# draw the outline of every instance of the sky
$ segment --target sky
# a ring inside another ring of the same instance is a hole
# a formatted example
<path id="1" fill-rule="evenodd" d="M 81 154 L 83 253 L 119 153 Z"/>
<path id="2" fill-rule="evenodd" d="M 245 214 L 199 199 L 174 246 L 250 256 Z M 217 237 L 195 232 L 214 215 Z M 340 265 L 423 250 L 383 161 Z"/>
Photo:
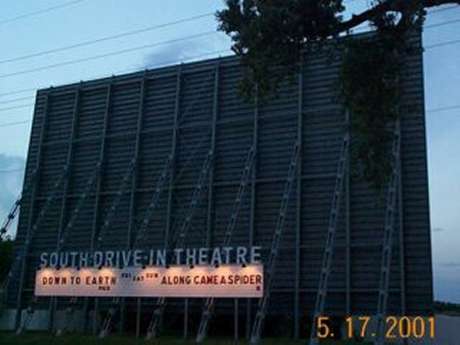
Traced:
<path id="1" fill-rule="evenodd" d="M 230 40 L 222 33 L 215 32 L 216 23 L 212 14 L 196 20 L 146 31 L 133 35 L 117 38 L 41 56 L 9 62 L 5 61 L 47 50 L 51 50 L 134 30 L 139 30 L 186 18 L 212 13 L 223 6 L 221 1 L 209 0 L 192 1 L 180 0 L 157 1 L 145 0 L 122 1 L 110 0 L 28 0 L 10 1 L 3 3 L 0 18 L 0 40 L 4 48 L 0 51 L 0 220 L 5 217 L 21 187 L 24 164 L 27 152 L 35 91 L 38 88 L 90 79 L 173 63 L 184 62 L 229 54 Z M 439 11 L 428 15 L 423 37 L 425 46 L 424 61 L 429 181 L 435 294 L 437 300 L 460 303 L 460 154 L 460 108 L 438 110 L 460 105 L 460 7 Z M 358 11 L 366 5 L 367 0 L 347 0 L 350 11 Z M 130 51 L 119 54 L 92 59 L 73 64 L 65 63 L 119 51 L 126 49 Z M 18 17 L 26 14 L 65 4 L 63 7 L 30 16 Z M 456 43 L 429 48 L 439 43 L 456 40 Z M 52 68 L 40 69 L 52 65 L 60 65 Z M 444 26 L 436 24 L 450 22 Z"/>

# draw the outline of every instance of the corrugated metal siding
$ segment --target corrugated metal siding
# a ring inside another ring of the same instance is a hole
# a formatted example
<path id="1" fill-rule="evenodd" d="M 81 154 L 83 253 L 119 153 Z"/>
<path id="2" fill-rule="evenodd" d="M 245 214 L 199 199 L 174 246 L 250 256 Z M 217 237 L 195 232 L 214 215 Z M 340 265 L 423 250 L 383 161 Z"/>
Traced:
<path id="1" fill-rule="evenodd" d="M 215 114 L 215 152 L 212 199 L 208 214 L 208 198 L 204 196 L 194 218 L 187 242 L 188 246 L 205 246 L 208 235 L 214 245 L 221 243 L 248 150 L 257 136 L 257 154 L 254 195 L 248 187 L 233 241 L 234 245 L 248 245 L 253 235 L 254 244 L 269 248 L 276 222 L 292 150 L 297 134 L 300 116 L 303 120 L 302 135 L 301 180 L 294 188 L 302 188 L 300 216 L 301 226 L 299 243 L 296 242 L 296 199 L 291 199 L 278 263 L 272 303 L 273 310 L 289 312 L 294 309 L 296 245 L 300 245 L 299 306 L 301 313 L 311 311 L 315 297 L 345 119 L 344 110 L 337 100 L 336 87 L 340 65 L 340 60 L 329 61 L 325 53 L 314 53 L 306 57 L 302 72 L 303 84 L 300 90 L 296 82 L 285 82 L 278 97 L 257 106 L 244 101 L 238 96 L 237 87 L 242 71 L 236 58 L 227 58 L 188 64 L 38 91 L 26 173 L 29 177 L 37 160 L 40 127 L 46 113 L 48 120 L 42 158 L 36 210 L 40 208 L 62 171 L 69 149 L 73 148 L 69 187 L 66 203 L 66 220 L 78 200 L 78 195 L 94 170 L 104 144 L 103 131 L 109 89 L 108 127 L 106 135 L 98 223 L 99 228 L 135 153 L 136 131 L 141 130 L 134 218 L 135 229 L 142 220 L 156 181 L 174 144 L 174 129 L 177 95 L 179 95 L 175 169 L 170 221 L 174 230 L 188 204 L 203 163 L 212 144 L 213 118 Z M 413 110 L 402 115 L 402 158 L 404 249 L 405 268 L 401 272 L 401 251 L 396 240 L 392 269 L 390 306 L 392 312 L 401 312 L 401 279 L 405 274 L 406 306 L 408 313 L 428 312 L 431 308 L 432 284 L 423 91 L 422 54 L 416 54 L 409 58 L 404 77 L 404 103 Z M 350 187 L 350 214 L 346 215 L 343 203 L 327 306 L 328 312 L 346 314 L 346 299 L 350 297 L 351 313 L 375 313 L 380 264 L 380 246 L 383 233 L 383 203 L 364 183 L 352 180 Z M 28 265 L 25 304 L 30 298 L 37 253 L 55 248 L 62 200 L 55 200 L 33 240 L 32 259 Z M 93 190 L 68 238 L 66 249 L 90 249 L 97 196 Z M 129 211 L 129 191 L 123 197 L 113 225 L 104 236 L 102 249 L 128 247 Z M 164 191 L 146 240 L 142 246 L 163 247 L 168 219 L 168 191 Z M 30 195 L 26 195 L 19 222 L 18 243 L 24 243 L 30 209 Z M 77 128 L 73 145 L 69 143 L 74 104 L 78 89 L 80 93 Z M 347 278 L 346 227 L 347 216 L 350 223 L 350 276 Z M 251 228 L 251 200 L 255 201 L 254 228 Z M 143 104 L 141 128 L 137 129 L 138 111 Z M 141 100 L 141 80 L 145 80 L 145 97 Z M 12 283 L 11 304 L 15 295 L 17 280 Z M 48 111 L 44 108 L 46 96 L 49 100 Z M 420 47 L 420 36 L 413 40 Z M 351 284 L 350 292 L 346 287 L 348 278 Z M 299 98 L 303 101 L 299 115 Z M 207 229 L 208 215 L 212 225 Z M 214 115 L 214 98 L 217 102 Z"/>

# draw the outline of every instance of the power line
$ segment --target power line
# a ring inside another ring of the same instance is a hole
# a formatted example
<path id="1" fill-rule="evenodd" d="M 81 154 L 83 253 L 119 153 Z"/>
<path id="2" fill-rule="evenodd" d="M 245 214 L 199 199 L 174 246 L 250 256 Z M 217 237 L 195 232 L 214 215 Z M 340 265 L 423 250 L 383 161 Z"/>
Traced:
<path id="1" fill-rule="evenodd" d="M 29 120 L 24 120 L 26 121 L 13 122 L 0 124 L 0 128 L 7 127 L 17 126 L 20 125 L 29 124 L 32 122 Z"/>
<path id="2" fill-rule="evenodd" d="M 131 48 L 128 48 L 112 52 L 69 61 L 53 64 L 25 70 L 0 75 L 0 78 L 6 78 L 19 75 L 46 70 L 59 67 L 76 64 L 79 63 L 122 54 L 144 49 L 151 48 L 163 45 L 175 43 L 207 36 L 218 33 L 215 31 L 210 31 L 198 34 L 176 39 L 159 42 L 152 44 L 144 45 Z"/>
<path id="3" fill-rule="evenodd" d="M 424 29 L 429 29 L 442 26 L 458 23 L 460 22 L 460 19 L 457 19 L 453 20 L 437 23 L 425 26 Z"/>
<path id="4" fill-rule="evenodd" d="M 144 28 L 125 32 L 113 35 L 102 37 L 98 39 L 86 41 L 66 46 L 43 51 L 8 59 L 0 60 L 0 64 L 24 60 L 63 51 L 95 44 L 124 37 L 130 36 L 152 31 L 163 28 L 197 20 L 213 15 L 213 13 L 207 13 L 199 15 L 185 18 L 178 20 Z"/>
<path id="5" fill-rule="evenodd" d="M 434 44 L 427 46 L 425 46 L 425 50 L 427 50 L 435 48 L 447 46 L 460 43 L 460 39 L 456 40 L 454 40 L 442 42 Z"/>
<path id="6" fill-rule="evenodd" d="M 0 108 L 0 112 L 5 111 L 16 109 L 24 108 L 34 106 L 33 102 L 32 104 L 27 104 L 15 106 L 4 108 Z"/>
<path id="7" fill-rule="evenodd" d="M 73 46 L 90 44 L 93 42 L 101 41 L 126 35 L 135 34 L 135 32 L 147 31 L 147 30 L 176 24 L 187 21 L 195 20 L 210 15 L 210 13 L 200 15 L 183 19 L 173 22 L 162 24 L 157 26 L 124 33 L 117 35 L 104 37 L 98 40 L 83 42 Z M 11 74 L 15 75 L 16 73 L 21 74 L 32 72 L 36 70 L 40 70 L 57 67 L 61 65 L 66 65 L 72 63 L 76 63 L 90 60 L 105 57 L 103 56 L 96 56 L 62 63 L 49 66 L 43 66 L 36 69 L 25 71 L 20 71 Z M 0 97 L 28 92 L 36 91 L 37 88 L 30 88 L 26 89 L 17 90 L 9 92 L 0 93 Z M 459 40 L 454 40 L 452 41 L 448 41 L 424 47 L 430 49 L 459 43 Z M 453 20 L 425 26 L 426 29 L 437 27 L 444 25 L 448 25 L 460 22 L 460 19 Z M 452 7 L 443 8 L 431 11 L 430 13 L 451 10 L 459 6 L 450 6 Z M 142 47 L 130 48 L 134 50 L 137 49 L 147 48 L 147 45 Z M 54 51 L 66 49 L 65 47 L 59 48 L 52 50 Z M 2 104 L 13 102 L 14 100 L 9 101 L 0 102 Z M 121 53 L 124 52 L 113 52 L 109 55 Z M 169 42 L 160 42 L 159 44 L 166 44 Z M 40 52 L 39 55 L 46 54 L 46 52 Z M 17 100 L 26 99 L 26 97 L 22 98 L 18 98 Z M 11 76 L 9 74 L 5 76 Z"/>
<path id="8" fill-rule="evenodd" d="M 22 172 L 25 170 L 22 168 L 17 168 L 19 169 L 5 170 L 0 170 L 0 173 L 7 173 L 18 172 Z"/>
<path id="9" fill-rule="evenodd" d="M 170 22 L 135 30 L 124 32 L 117 34 L 103 37 L 98 39 L 86 41 L 67 46 L 52 49 L 26 55 L 8 59 L 0 60 L 0 64 L 5 63 L 18 61 L 40 56 L 76 48 L 111 40 L 134 35 L 151 31 L 188 22 L 198 20 L 207 17 L 213 16 L 215 12 L 209 12 L 202 14 L 185 18 Z M 448 8 L 439 10 L 447 10 L 458 7 L 457 6 L 453 6 Z M 355 0 L 349 0 L 352 1 L 357 1 Z M 435 11 L 429 12 L 434 13 Z"/>
<path id="10" fill-rule="evenodd" d="M 3 25 L 9 23 L 26 18 L 46 13 L 53 11 L 70 6 L 74 5 L 81 2 L 86 1 L 84 0 L 74 0 L 65 3 L 50 7 L 32 12 L 27 13 L 10 18 L 2 20 L 0 20 L 0 25 Z"/>
<path id="11" fill-rule="evenodd" d="M 2 97 L 17 94 L 28 92 L 36 91 L 38 89 L 36 88 L 30 88 L 26 89 L 23 89 L 11 91 L 10 92 L 0 93 L 0 97 Z"/>
<path id="12" fill-rule="evenodd" d="M 427 110 L 427 113 L 431 113 L 444 112 L 444 111 L 460 109 L 460 105 L 452 105 L 454 106 L 450 106 L 435 108 Z"/>
<path id="13" fill-rule="evenodd" d="M 431 14 L 443 12 L 451 10 L 457 8 L 457 9 L 460 8 L 458 5 L 454 5 L 452 6 L 441 8 L 436 8 L 432 10 L 429 11 L 428 14 Z"/>
<path id="14" fill-rule="evenodd" d="M 83 42 L 73 45 L 40 52 L 16 58 L 0 61 L 2 63 L 24 59 L 30 57 L 44 55 L 53 52 L 55 52 L 104 41 L 143 32 L 177 24 L 195 20 L 212 15 L 212 12 L 181 19 L 176 21 L 162 24 L 142 29 L 127 32 L 116 35 L 108 36 L 96 40 Z M 29 73 L 46 69 L 53 68 L 70 64 L 82 62 L 105 57 L 107 56 L 129 52 L 128 48 L 127 50 L 123 51 L 109 53 L 106 55 L 95 56 L 61 63 L 53 65 L 39 67 L 34 69 L 16 72 L 0 76 L 1 77 L 7 77 L 15 75 Z M 460 18 L 456 20 L 453 20 L 429 25 L 424 28 L 428 29 L 460 22 Z M 36 90 L 34 89 L 24 89 L 0 94 L 0 98 L 2 96 L 26 92 Z M 451 6 L 451 7 L 434 10 L 430 13 L 448 10 L 458 7 L 456 6 Z M 428 46 L 427 49 L 433 47 L 442 46 L 451 43 L 458 43 L 456 42 L 445 42 L 438 45 Z M 148 46 L 131 48 L 132 50 L 149 48 Z M 157 44 L 166 44 L 169 42 L 161 42 Z M 354 32 L 360 32 L 359 30 Z"/>
<path id="15" fill-rule="evenodd" d="M 181 60 L 174 59 L 174 60 L 163 61 L 156 64 L 151 68 L 157 68 L 166 65 L 177 63 L 181 61 L 183 62 L 193 60 L 204 57 L 218 54 L 229 53 L 233 51 L 226 49 L 224 50 L 213 51 L 197 55 L 186 57 Z M 0 108 L 0 112 L 5 111 L 16 109 L 24 108 L 34 106 L 32 102 L 31 104 L 27 104 L 15 106 L 4 108 Z M 133 66 L 117 71 L 116 74 L 125 73 L 129 71 L 134 72 L 139 70 L 139 66 Z M 93 79 L 105 77 L 110 74 L 107 73 L 97 77 L 93 77 Z M 19 122 L 22 124 L 23 122 Z"/>
<path id="16" fill-rule="evenodd" d="M 163 66 L 169 64 L 171 64 L 193 60 L 199 58 L 211 56 L 219 54 L 232 53 L 230 49 L 223 50 L 213 51 L 197 55 L 185 57 L 181 59 L 170 60 L 166 61 L 160 62 L 150 67 L 151 68 L 155 68 Z M 116 71 L 112 73 L 117 75 L 122 73 L 135 72 L 143 69 L 137 65 L 132 65 L 120 70 Z M 26 92 L 35 91 L 38 89 L 47 87 L 49 85 L 43 85 L 35 88 L 18 90 L 1 94 L 0 96 L 4 96 L 14 94 Z M 110 73 L 105 73 L 98 75 L 94 76 L 90 79 L 94 79 L 106 77 L 110 75 Z M 27 97 L 33 101 L 34 97 Z M 71 84 L 72 82 L 68 82 Z"/>
<path id="17" fill-rule="evenodd" d="M 0 104 L 5 104 L 12 103 L 20 101 L 33 99 L 33 97 L 28 96 L 26 97 L 22 97 L 9 100 L 3 101 L 0 102 Z"/>
<path id="18" fill-rule="evenodd" d="M 189 36 L 177 39 L 160 42 L 152 44 L 135 47 L 112 52 L 104 54 L 97 55 L 79 59 L 67 61 L 50 65 L 43 66 L 31 69 L 19 71 L 11 73 L 0 75 L 0 78 L 6 78 L 18 75 L 26 74 L 50 69 L 84 62 L 103 58 L 116 55 L 127 53 L 134 51 L 178 42 L 207 36 L 218 33 L 213 31 L 203 33 Z M 456 44 L 460 43 L 460 40 L 450 40 L 452 41 L 441 42 L 436 44 L 430 45 L 425 47 L 425 50 Z"/>
<path id="19" fill-rule="evenodd" d="M 213 16 L 215 12 L 210 12 L 185 18 L 174 21 L 130 31 L 124 32 L 117 34 L 103 37 L 98 39 L 80 42 L 75 44 L 29 54 L 9 59 L 0 60 L 0 64 L 24 60 L 45 55 L 77 48 L 116 39 L 152 31 L 163 28 L 197 20 L 208 17 Z M 458 6 L 454 6 L 450 7 L 430 11 L 430 14 L 458 8 Z M 428 26 L 426 28 L 449 24 L 457 22 L 456 20 L 449 22 Z M 348 0 L 352 2 L 357 0 Z"/>

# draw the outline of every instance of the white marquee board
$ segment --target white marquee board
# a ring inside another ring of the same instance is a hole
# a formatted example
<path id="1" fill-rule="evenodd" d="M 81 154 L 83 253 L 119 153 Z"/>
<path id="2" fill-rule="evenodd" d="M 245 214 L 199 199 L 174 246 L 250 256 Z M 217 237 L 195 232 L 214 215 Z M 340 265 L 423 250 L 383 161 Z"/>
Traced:
<path id="1" fill-rule="evenodd" d="M 207 297 L 228 298 L 259 298 L 263 296 L 263 266 L 259 264 L 252 264 L 245 267 L 241 265 L 223 265 L 218 267 L 210 266 L 172 266 L 168 268 L 155 266 L 144 268 L 139 267 L 113 268 L 84 268 L 80 269 L 72 268 L 57 269 L 53 268 L 43 268 L 37 271 L 35 282 L 35 296 L 42 296 L 108 297 L 190 297 L 203 298 Z"/>

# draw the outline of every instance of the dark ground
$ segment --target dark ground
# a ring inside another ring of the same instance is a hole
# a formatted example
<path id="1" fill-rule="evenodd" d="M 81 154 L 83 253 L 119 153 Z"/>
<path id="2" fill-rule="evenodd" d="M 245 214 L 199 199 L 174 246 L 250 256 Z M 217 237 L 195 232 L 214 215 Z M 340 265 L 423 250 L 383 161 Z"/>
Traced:
<path id="1" fill-rule="evenodd" d="M 103 339 L 99 339 L 94 336 L 72 335 L 68 335 L 60 337 L 56 337 L 40 333 L 30 333 L 25 335 L 17 336 L 12 333 L 0 333 L 0 345 L 7 345 L 82 345 L 132 345 L 137 344 L 176 345 L 191 345 L 196 343 L 191 339 L 184 341 L 184 339 L 163 337 L 155 340 L 147 341 L 143 339 L 136 339 L 133 337 L 117 337 L 113 336 Z M 266 339 L 260 342 L 261 345 L 306 345 L 306 340 L 295 341 L 288 339 L 283 339 Z M 220 339 L 219 338 L 206 340 L 202 345 L 234 345 L 233 340 L 228 338 Z M 326 342 L 320 344 L 343 345 L 353 345 L 355 344 L 366 345 L 366 343 L 342 342 Z M 238 344 L 247 344 L 244 340 Z"/>

